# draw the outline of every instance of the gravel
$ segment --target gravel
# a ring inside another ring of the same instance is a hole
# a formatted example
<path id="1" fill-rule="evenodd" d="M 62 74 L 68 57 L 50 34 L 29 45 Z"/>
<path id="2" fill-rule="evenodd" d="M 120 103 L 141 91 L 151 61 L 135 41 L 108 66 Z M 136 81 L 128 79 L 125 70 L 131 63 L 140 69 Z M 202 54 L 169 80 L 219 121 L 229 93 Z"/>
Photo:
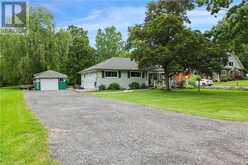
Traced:
<path id="1" fill-rule="evenodd" d="M 52 156 L 56 159 L 60 161 L 62 165 L 167 165 L 248 165 L 248 123 L 220 121 L 159 110 L 131 104 L 112 101 L 82 94 L 66 90 L 68 91 L 50 92 L 46 92 L 26 91 L 25 97 L 29 107 L 33 111 L 48 130 L 49 134 L 49 149 Z"/>

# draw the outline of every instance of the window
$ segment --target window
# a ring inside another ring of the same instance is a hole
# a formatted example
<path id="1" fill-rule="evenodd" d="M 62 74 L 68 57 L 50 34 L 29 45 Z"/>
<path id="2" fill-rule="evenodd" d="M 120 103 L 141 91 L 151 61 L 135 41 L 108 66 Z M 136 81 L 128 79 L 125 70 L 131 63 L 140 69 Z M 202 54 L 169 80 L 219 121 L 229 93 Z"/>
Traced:
<path id="1" fill-rule="evenodd" d="M 106 73 L 106 77 L 117 77 L 117 72 L 104 72 Z"/>
<path id="2" fill-rule="evenodd" d="M 229 66 L 233 66 L 233 62 L 229 62 Z"/>
<path id="3" fill-rule="evenodd" d="M 141 73 L 139 72 L 131 72 L 131 77 L 141 77 Z"/>
<path id="4" fill-rule="evenodd" d="M 226 70 L 222 70 L 221 73 L 221 75 L 226 75 Z"/>

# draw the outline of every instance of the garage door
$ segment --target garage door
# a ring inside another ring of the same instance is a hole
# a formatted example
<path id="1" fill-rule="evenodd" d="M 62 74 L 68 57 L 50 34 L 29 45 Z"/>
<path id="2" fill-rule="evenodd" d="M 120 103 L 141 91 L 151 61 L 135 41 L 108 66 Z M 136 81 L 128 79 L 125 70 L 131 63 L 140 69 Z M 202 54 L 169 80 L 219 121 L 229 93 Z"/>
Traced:
<path id="1" fill-rule="evenodd" d="M 58 90 L 58 79 L 42 79 L 40 80 L 41 90 Z"/>

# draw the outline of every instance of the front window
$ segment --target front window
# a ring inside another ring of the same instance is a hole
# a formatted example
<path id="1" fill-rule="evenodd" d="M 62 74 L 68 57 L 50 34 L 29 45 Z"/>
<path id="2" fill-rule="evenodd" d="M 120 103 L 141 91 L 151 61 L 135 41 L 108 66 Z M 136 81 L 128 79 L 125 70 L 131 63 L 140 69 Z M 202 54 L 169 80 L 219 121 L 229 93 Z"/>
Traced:
<path id="1" fill-rule="evenodd" d="M 117 72 L 104 72 L 106 73 L 106 77 L 117 77 Z"/>
<path id="2" fill-rule="evenodd" d="M 131 77 L 141 77 L 141 73 L 139 72 L 131 72 Z"/>
<path id="3" fill-rule="evenodd" d="M 229 66 L 233 66 L 233 62 L 229 62 Z"/>
<path id="4" fill-rule="evenodd" d="M 221 73 L 221 75 L 226 75 L 226 71 L 224 70 L 222 70 Z"/>

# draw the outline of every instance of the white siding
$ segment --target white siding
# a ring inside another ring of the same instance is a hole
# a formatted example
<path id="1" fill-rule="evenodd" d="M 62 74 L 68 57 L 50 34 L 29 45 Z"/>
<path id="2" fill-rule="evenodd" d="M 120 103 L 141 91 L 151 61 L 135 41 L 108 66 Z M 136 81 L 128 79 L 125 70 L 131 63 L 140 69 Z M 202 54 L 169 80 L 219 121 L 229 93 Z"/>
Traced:
<path id="1" fill-rule="evenodd" d="M 226 66 L 224 67 L 227 69 L 242 69 L 242 68 L 238 62 L 233 55 L 230 55 L 228 58 L 228 62 Z M 232 63 L 232 66 L 229 64 Z"/>
<path id="2" fill-rule="evenodd" d="M 39 89 L 44 90 L 58 90 L 58 79 L 40 79 L 40 82 L 41 88 Z"/>
<path id="3" fill-rule="evenodd" d="M 118 77 L 120 76 L 114 77 L 106 77 L 105 75 L 103 79 L 102 77 L 102 73 L 103 72 L 99 71 L 97 73 L 97 84 L 96 84 L 98 88 L 101 85 L 105 85 L 107 89 L 107 87 L 112 83 L 114 83 L 114 82 L 119 84 L 121 88 L 129 89 L 127 88 L 129 88 L 129 84 L 133 82 L 136 82 L 140 84 L 140 85 L 144 84 L 148 85 L 148 79 L 145 77 L 147 76 L 146 73 L 144 78 L 140 77 L 132 77 L 128 78 L 128 71 L 121 71 L 121 78 Z"/>
<path id="4" fill-rule="evenodd" d="M 96 72 L 91 72 L 93 73 L 89 73 L 81 74 L 81 87 L 87 89 L 94 89 L 96 88 L 95 83 L 96 85 Z"/>

